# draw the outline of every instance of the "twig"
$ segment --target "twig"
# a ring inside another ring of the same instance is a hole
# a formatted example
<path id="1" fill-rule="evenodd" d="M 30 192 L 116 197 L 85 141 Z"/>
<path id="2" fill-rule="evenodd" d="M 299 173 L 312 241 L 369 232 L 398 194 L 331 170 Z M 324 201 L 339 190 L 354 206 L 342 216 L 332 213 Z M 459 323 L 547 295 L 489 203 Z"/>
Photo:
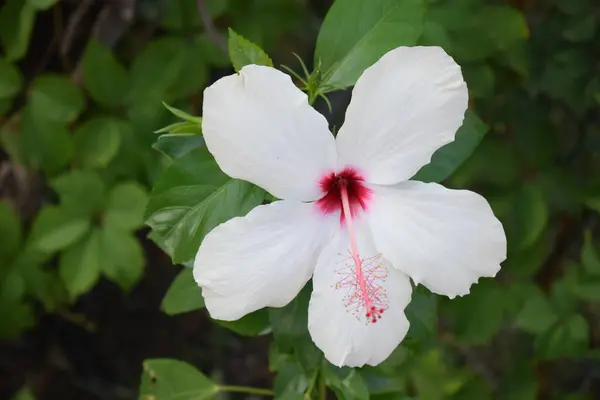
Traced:
<path id="1" fill-rule="evenodd" d="M 228 50 L 226 41 L 221 35 L 215 26 L 213 21 L 208 10 L 205 0 L 197 0 L 197 6 L 200 17 L 203 24 L 206 30 L 206 32 L 210 40 L 216 44 L 223 52 L 227 54 Z"/>

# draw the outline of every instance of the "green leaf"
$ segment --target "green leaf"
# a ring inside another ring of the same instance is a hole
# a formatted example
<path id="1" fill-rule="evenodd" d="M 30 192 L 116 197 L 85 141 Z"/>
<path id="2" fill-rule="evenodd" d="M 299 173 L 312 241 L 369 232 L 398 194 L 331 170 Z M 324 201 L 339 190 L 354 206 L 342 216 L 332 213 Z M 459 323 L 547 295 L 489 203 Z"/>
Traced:
<path id="1" fill-rule="evenodd" d="M 18 68 L 4 59 L 0 58 L 0 99 L 10 98 L 18 94 L 22 87 L 23 83 L 23 79 L 21 74 Z"/>
<path id="2" fill-rule="evenodd" d="M 22 0 L 6 0 L 0 10 L 0 41 L 4 49 L 5 56 L 8 61 L 15 61 L 24 57 L 29 46 L 35 18 L 35 9 Z"/>
<path id="3" fill-rule="evenodd" d="M 575 42 L 583 42 L 588 41 L 593 38 L 596 30 L 597 21 L 597 17 L 593 14 L 589 14 L 581 17 L 577 17 L 571 20 L 572 21 L 566 28 L 563 32 L 563 37 L 570 41 Z"/>
<path id="4" fill-rule="evenodd" d="M 436 297 L 427 290 L 422 285 L 413 288 L 411 301 L 405 311 L 406 316 L 410 323 L 409 331 L 405 340 L 405 344 L 409 344 L 416 345 L 431 338 L 435 333 L 437 329 L 437 304 Z"/>
<path id="5" fill-rule="evenodd" d="M 161 135 L 157 141 L 153 145 L 153 147 L 173 160 L 179 158 L 196 149 L 205 145 L 204 138 L 196 134 L 183 134 L 179 133 L 177 134 L 169 134 Z M 184 123 L 188 127 L 188 123 Z"/>
<path id="6" fill-rule="evenodd" d="M 125 182 L 117 185 L 111 189 L 108 196 L 108 200 L 104 217 L 104 222 L 105 226 L 126 231 L 133 231 L 142 227 L 144 222 L 144 212 L 148 199 L 148 195 L 144 187 L 134 182 Z"/>
<path id="7" fill-rule="evenodd" d="M 60 278 L 54 269 L 44 268 L 41 264 L 40 255 L 33 253 L 25 253 L 20 256 L 16 263 L 16 266 L 25 283 L 29 295 L 40 301 L 43 305 L 46 311 L 55 311 L 59 306 L 68 304 L 68 294 Z"/>
<path id="8" fill-rule="evenodd" d="M 200 124 L 192 123 L 185 121 L 182 122 L 177 122 L 169 125 L 154 132 L 157 133 L 166 133 L 171 134 L 177 136 L 185 136 L 200 135 L 202 134 Z M 163 137 L 168 135 L 160 135 L 159 139 Z"/>
<path id="9" fill-rule="evenodd" d="M 343 400 L 354 400 L 369 399 L 369 393 L 365 381 L 356 369 L 348 368 L 339 368 L 335 367 L 328 363 L 323 369 L 323 374 L 327 386 L 331 388 L 335 393 L 338 399 Z"/>
<path id="10" fill-rule="evenodd" d="M 522 307 L 514 322 L 516 326 L 526 332 L 533 334 L 540 334 L 546 331 L 558 321 L 558 315 L 545 295 L 537 287 L 532 286 L 528 292 L 528 295 Z"/>
<path id="11" fill-rule="evenodd" d="M 140 400 L 199 400 L 208 399 L 215 395 L 219 389 L 217 385 L 194 367 L 184 362 L 170 359 L 150 359 L 143 362 L 143 374 L 141 379 L 140 396 Z"/>
<path id="12" fill-rule="evenodd" d="M 83 56 L 82 63 L 82 74 L 84 87 L 89 93 L 92 99 L 104 107 L 113 108 L 122 105 L 125 99 L 129 86 L 127 71 L 117 60 L 109 48 L 92 38 L 89 42 Z"/>
<path id="13" fill-rule="evenodd" d="M 102 271 L 108 278 L 116 283 L 125 291 L 129 291 L 138 281 L 142 275 L 145 262 L 143 249 L 137 239 L 132 234 L 118 230 L 105 228 L 101 230 L 101 239 L 100 249 L 102 256 L 102 263 L 101 267 Z"/>
<path id="14" fill-rule="evenodd" d="M 46 253 L 52 253 L 56 251 L 61 250 L 73 244 L 83 237 L 90 230 L 90 222 L 88 218 L 78 218 L 61 208 L 53 206 L 45 206 L 37 215 L 32 227 L 28 242 L 31 249 L 37 250 Z"/>
<path id="15" fill-rule="evenodd" d="M 322 72 L 324 79 L 321 86 L 339 89 L 354 85 L 361 73 L 387 52 L 399 46 L 410 46 L 415 45 L 422 31 L 426 6 L 426 1 L 422 0 L 337 0 L 330 9 L 324 21 L 318 36 L 315 54 L 315 64 Z"/>
<path id="16" fill-rule="evenodd" d="M 31 390 L 27 387 L 22 387 L 15 395 L 11 400 L 36 400 L 36 399 Z"/>
<path id="17" fill-rule="evenodd" d="M 22 239 L 22 231 L 21 222 L 19 218 L 7 204 L 0 200 L 0 263 L 11 261 L 13 257 L 19 249 Z"/>
<path id="18" fill-rule="evenodd" d="M 515 231 L 509 231 L 512 235 L 509 234 L 509 240 L 512 238 L 520 249 L 525 249 L 533 245 L 543 233 L 548 223 L 549 213 L 547 201 L 541 188 L 534 182 L 525 182 L 515 197 L 513 206 L 514 210 L 513 216 L 515 225 L 514 226 Z"/>
<path id="19" fill-rule="evenodd" d="M 600 278 L 596 276 L 591 278 L 585 277 L 581 279 L 577 286 L 575 290 L 576 295 L 581 299 L 585 301 L 594 302 L 600 302 Z"/>
<path id="20" fill-rule="evenodd" d="M 236 72 L 240 70 L 245 66 L 250 64 L 263 65 L 273 67 L 273 63 L 269 56 L 257 45 L 246 39 L 229 28 L 229 35 L 228 42 L 229 56 L 232 64 Z"/>
<path id="21" fill-rule="evenodd" d="M 481 345 L 487 343 L 496 335 L 502 325 L 506 304 L 503 291 L 498 285 L 498 281 L 489 280 L 482 280 L 471 288 L 470 295 L 454 299 L 451 305 L 455 315 L 455 331 L 458 339 L 465 343 L 472 345 Z"/>
<path id="22" fill-rule="evenodd" d="M 40 168 L 49 175 L 53 175 L 60 171 L 70 162 L 73 155 L 73 147 L 72 138 L 69 132 L 63 123 L 47 120 L 33 113 L 32 107 L 29 105 L 24 108 L 21 118 L 21 131 L 22 135 L 21 140 L 22 151 L 26 162 L 30 167 L 36 168 Z"/>
<path id="23" fill-rule="evenodd" d="M 591 232 L 587 230 L 584 235 L 584 243 L 581 252 L 581 262 L 583 266 L 588 274 L 593 275 L 600 276 L 600 255 L 597 251 L 594 245 Z"/>
<path id="24" fill-rule="evenodd" d="M 21 302 L 20 300 L 6 301 L 0 301 L 0 314 L 2 317 L 2 322 L 0 325 L 0 340 L 7 340 L 15 338 L 22 332 L 34 326 L 35 324 L 35 317 L 33 309 L 29 304 Z"/>
<path id="25" fill-rule="evenodd" d="M 271 323 L 275 340 L 283 351 L 289 351 L 303 338 L 308 335 L 308 309 L 312 286 L 311 284 L 307 284 L 296 297 L 294 300 L 284 307 L 280 308 L 270 308 L 269 311 Z"/>
<path id="26" fill-rule="evenodd" d="M 245 316 L 238 320 L 232 321 L 228 321 L 214 320 L 220 325 L 242 336 L 256 336 L 268 333 L 270 330 L 269 314 L 267 309 L 261 309 Z"/>
<path id="27" fill-rule="evenodd" d="M 171 106 L 164 102 L 163 103 L 164 107 L 168 109 L 172 114 L 190 123 L 195 124 L 201 126 L 202 120 L 202 118 L 198 116 L 194 116 L 186 112 Z"/>
<path id="28" fill-rule="evenodd" d="M 64 123 L 69 123 L 74 121 L 85 108 L 85 101 L 80 89 L 68 79 L 63 76 L 51 74 L 37 76 L 33 82 L 29 92 L 29 102 L 33 115 L 37 118 L 42 118 L 43 120 Z"/>
<path id="29" fill-rule="evenodd" d="M 176 161 L 158 178 L 146 210 L 147 223 L 153 230 L 151 237 L 161 245 L 171 256 L 174 263 L 183 263 L 194 257 L 204 236 L 216 226 L 235 216 L 244 215 L 264 200 L 264 191 L 246 182 L 229 178 L 220 169 L 206 148 L 202 147 L 192 151 Z"/>
<path id="30" fill-rule="evenodd" d="M 578 356 L 583 354 L 588 347 L 589 337 L 589 328 L 587 322 L 584 317 L 579 314 L 572 314 L 572 315 L 558 322 L 544 333 L 537 338 L 535 344 L 538 354 L 544 359 L 550 359 L 560 357 Z"/>
<path id="31" fill-rule="evenodd" d="M 61 200 L 61 205 L 63 209 L 73 215 L 81 217 L 89 217 L 102 210 L 105 199 L 105 185 L 100 176 L 95 172 L 88 170 L 72 170 L 54 179 L 51 183 L 51 186 L 58 194 Z"/>
<path id="32" fill-rule="evenodd" d="M 455 140 L 436 151 L 433 155 L 430 163 L 424 166 L 412 179 L 424 182 L 440 182 L 446 179 L 471 156 L 487 132 L 488 128 L 477 116 L 474 112 L 467 110 L 463 124 L 457 132 Z"/>
<path id="33" fill-rule="evenodd" d="M 184 267 L 171 284 L 165 296 L 162 301 L 161 310 L 168 315 L 173 315 L 198 310 L 205 307 L 204 300 L 202 296 L 201 288 L 197 285 L 193 277 L 193 270 Z"/>
<path id="34" fill-rule="evenodd" d="M 293 361 L 288 361 L 280 368 L 274 382 L 275 399 L 282 400 L 301 400 L 305 399 L 304 394 L 308 387 L 309 382 L 304 372 L 299 364 Z"/>
<path id="35" fill-rule="evenodd" d="M 118 153 L 122 138 L 123 132 L 127 132 L 128 124 L 115 118 L 107 117 L 97 117 L 88 120 L 78 127 L 74 134 L 75 155 L 75 159 L 82 167 L 95 168 L 99 168 L 106 167 L 115 157 Z"/>
<path id="36" fill-rule="evenodd" d="M 61 254 L 59 264 L 59 274 L 65 285 L 71 299 L 75 299 L 80 295 L 85 293 L 91 289 L 96 283 L 100 277 L 101 265 L 104 260 L 102 245 L 102 232 L 97 229 L 93 229 L 85 238 L 66 250 Z"/>
<path id="37" fill-rule="evenodd" d="M 32 6 L 34 8 L 40 10 L 46 10 L 58 2 L 58 0 L 26 0 L 28 4 Z"/>

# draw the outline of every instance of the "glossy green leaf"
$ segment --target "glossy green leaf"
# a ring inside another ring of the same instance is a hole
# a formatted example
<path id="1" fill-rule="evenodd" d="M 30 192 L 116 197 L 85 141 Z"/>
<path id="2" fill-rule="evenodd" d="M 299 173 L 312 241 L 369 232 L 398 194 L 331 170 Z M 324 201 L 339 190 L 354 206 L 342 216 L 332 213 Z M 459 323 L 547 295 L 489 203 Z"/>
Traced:
<path id="1" fill-rule="evenodd" d="M 90 221 L 88 218 L 76 217 L 64 209 L 53 206 L 45 206 L 36 216 L 28 240 L 28 244 L 32 249 L 47 253 L 51 253 L 66 248 L 79 240 L 90 230 Z"/>
<path id="2" fill-rule="evenodd" d="M 150 359 L 143 362 L 143 374 L 141 379 L 140 400 L 201 400 L 208 399 L 215 395 L 218 391 L 218 386 L 194 367 L 184 362 L 170 359 Z"/>
<path id="3" fill-rule="evenodd" d="M 202 296 L 201 288 L 197 285 L 194 279 L 192 270 L 188 268 L 183 268 L 171 284 L 162 301 L 161 308 L 167 315 L 173 315 L 198 310 L 205 307 L 204 300 Z"/>
<path id="4" fill-rule="evenodd" d="M 104 217 L 104 222 L 105 226 L 115 229 L 127 231 L 137 230 L 143 226 L 144 218 L 144 212 L 148 199 L 148 194 L 144 187 L 134 182 L 127 182 L 116 185 L 109 191 Z"/>
<path id="5" fill-rule="evenodd" d="M 174 263 L 183 263 L 194 257 L 204 236 L 217 225 L 235 216 L 244 215 L 264 200 L 264 191 L 246 182 L 232 179 L 223 174 L 207 149 L 203 147 L 192 151 L 178 160 L 163 173 L 157 181 L 146 210 L 147 223 L 152 229 L 152 239 L 160 243 L 170 254 Z"/>
<path id="6" fill-rule="evenodd" d="M 600 255 L 596 249 L 594 245 L 592 235 L 590 231 L 586 231 L 584 235 L 584 243 L 581 252 L 581 262 L 583 266 L 588 274 L 593 275 L 600 276 Z"/>
<path id="7" fill-rule="evenodd" d="M 62 123 L 69 123 L 74 121 L 84 109 L 85 105 L 85 101 L 80 89 L 68 79 L 63 76 L 51 74 L 37 76 L 33 82 L 29 91 L 29 103 L 32 112 L 35 118 L 42 118 L 43 120 Z"/>
<path id="8" fill-rule="evenodd" d="M 263 65 L 272 67 L 273 63 L 269 56 L 257 45 L 253 43 L 229 28 L 228 48 L 230 60 L 236 72 L 238 71 L 243 67 L 250 64 Z"/>
<path id="9" fill-rule="evenodd" d="M 90 290 L 96 283 L 100 276 L 101 266 L 105 259 L 102 246 L 102 233 L 99 229 L 94 229 L 82 240 L 67 249 L 61 254 L 59 264 L 59 274 L 65 285 L 71 299 L 74 299 Z"/>
<path id="10" fill-rule="evenodd" d="M 487 132 L 488 128 L 477 116 L 474 112 L 468 110 L 465 115 L 465 119 L 461 128 L 457 131 L 455 140 L 436 151 L 433 155 L 430 163 L 424 166 L 412 179 L 427 182 L 441 182 L 447 178 L 471 156 Z"/>
<path id="11" fill-rule="evenodd" d="M 220 325 L 242 336 L 253 336 L 262 335 L 270 332 L 270 326 L 268 310 L 266 309 L 263 309 L 250 313 L 238 320 L 232 321 L 226 321 L 214 320 Z"/>
<path id="12" fill-rule="evenodd" d="M 72 170 L 52 180 L 51 184 L 52 188 L 56 191 L 60 198 L 62 207 L 65 211 L 75 216 L 82 217 L 90 217 L 95 213 L 101 211 L 103 207 L 105 199 L 105 185 L 102 179 L 96 172 L 89 170 Z"/>
<path id="13" fill-rule="evenodd" d="M 126 123 L 116 118 L 104 117 L 98 117 L 87 120 L 74 132 L 75 161 L 83 167 L 92 168 L 99 168 L 106 167 L 115 157 L 118 153 L 122 138 L 123 132 L 127 132 L 128 127 Z"/>
<path id="14" fill-rule="evenodd" d="M 0 264 L 5 263 L 11 260 L 18 250 L 20 246 L 22 238 L 22 232 L 21 221 L 17 215 L 8 204 L 0 200 Z"/>
<path id="15" fill-rule="evenodd" d="M 315 53 L 315 65 L 319 68 L 323 77 L 322 86 L 340 89 L 353 85 L 363 71 L 374 63 L 388 51 L 399 46 L 410 46 L 415 45 L 422 31 L 426 6 L 426 1 L 422 0 L 337 0 L 330 9 L 319 32 Z"/>
<path id="16" fill-rule="evenodd" d="M 334 391 L 338 399 L 343 400 L 356 400 L 369 399 L 369 393 L 365 381 L 356 369 L 348 368 L 339 368 L 335 367 L 330 364 L 326 364 L 323 369 L 323 373 L 327 386 Z"/>
<path id="17" fill-rule="evenodd" d="M 82 63 L 82 71 L 83 83 L 85 88 L 95 102 L 102 106 L 112 108 L 117 107 L 123 104 L 129 85 L 127 72 L 123 66 L 119 63 L 110 49 L 93 38 L 89 41 L 83 56 Z"/>
<path id="18" fill-rule="evenodd" d="M 29 46 L 35 18 L 35 9 L 29 4 L 21 0 L 6 0 L 0 9 L 0 41 L 4 49 L 5 56 L 8 61 L 15 61 L 24 57 L 27 51 Z"/>
<path id="19" fill-rule="evenodd" d="M 4 59 L 0 58 L 0 99 L 4 99 L 13 97 L 21 90 L 23 83 L 23 79 L 21 73 L 18 68 Z"/>
<path id="20" fill-rule="evenodd" d="M 130 233 L 115 229 L 105 228 L 101 230 L 100 243 L 100 251 L 102 255 L 101 270 L 109 279 L 116 283 L 125 291 L 129 291 L 138 281 L 141 277 L 145 263 L 144 255 L 144 251 L 136 237 Z"/>
<path id="21" fill-rule="evenodd" d="M 196 134 L 171 133 L 173 134 L 169 134 L 161 135 L 157 141 L 153 145 L 153 147 L 173 160 L 179 158 L 196 149 L 205 145 L 204 138 Z M 183 123 L 188 126 L 188 123 Z"/>

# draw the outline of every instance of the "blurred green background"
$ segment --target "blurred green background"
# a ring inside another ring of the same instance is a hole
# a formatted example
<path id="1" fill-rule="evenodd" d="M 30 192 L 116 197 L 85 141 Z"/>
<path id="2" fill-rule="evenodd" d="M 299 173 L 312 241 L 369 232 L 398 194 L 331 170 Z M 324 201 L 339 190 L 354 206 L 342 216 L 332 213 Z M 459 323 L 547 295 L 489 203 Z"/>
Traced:
<path id="1" fill-rule="evenodd" d="M 142 375 L 142 393 L 146 400 L 205 399 L 206 393 L 151 392 L 156 367 L 173 387 L 194 387 L 202 379 L 175 362 L 143 370 L 143 360 L 167 357 L 188 362 L 215 382 L 272 389 L 278 398 L 302 399 L 317 375 L 324 381 L 318 397 L 350 399 L 547 399 L 600 400 L 600 134 L 600 4 L 595 0 L 338 0 L 348 11 L 343 18 L 330 17 L 326 29 L 348 35 L 364 24 L 361 18 L 384 7 L 397 7 L 398 16 L 382 20 L 386 30 L 372 45 L 388 40 L 442 46 L 461 66 L 470 91 L 470 110 L 462 130 L 468 139 L 449 152 L 438 166 L 420 171 L 418 180 L 442 180 L 447 187 L 472 189 L 486 196 L 507 231 L 509 255 L 497 279 L 482 279 L 468 296 L 453 301 L 418 290 L 407 312 L 412 326 L 408 337 L 384 364 L 374 368 L 334 370 L 320 361 L 305 332 L 306 290 L 288 308 L 257 312 L 235 323 L 215 323 L 207 315 L 189 269 L 171 263 L 187 261 L 192 245 L 181 258 L 154 236 L 167 255 L 149 239 L 143 218 L 154 181 L 166 176 L 180 157 L 203 144 L 192 125 L 171 126 L 156 144 L 159 128 L 181 121 L 163 106 L 163 102 L 195 115 L 200 115 L 203 89 L 215 80 L 234 71 L 228 51 L 235 44 L 243 54 L 248 39 L 267 52 L 277 68 L 283 65 L 303 74 L 295 52 L 311 70 L 318 34 L 333 0 L 0 0 L 0 399 L 137 399 Z M 340 127 L 351 90 L 329 92 L 331 111 L 321 98 L 315 104 L 334 126 Z M 184 148 L 173 143 L 168 133 L 183 131 L 188 135 Z M 249 398 L 223 390 L 214 397 Z M 323 57 L 332 52 L 317 48 Z"/>

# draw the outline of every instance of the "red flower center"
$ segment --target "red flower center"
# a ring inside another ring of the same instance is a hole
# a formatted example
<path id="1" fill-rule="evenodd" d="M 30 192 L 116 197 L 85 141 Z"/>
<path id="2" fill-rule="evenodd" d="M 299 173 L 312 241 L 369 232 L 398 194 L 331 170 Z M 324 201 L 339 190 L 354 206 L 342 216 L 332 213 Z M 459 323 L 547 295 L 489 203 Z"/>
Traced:
<path id="1" fill-rule="evenodd" d="M 354 216 L 358 215 L 361 210 L 366 210 L 372 195 L 372 191 L 365 185 L 364 178 L 353 168 L 347 167 L 337 173 L 332 172 L 320 179 L 319 184 L 324 194 L 322 198 L 316 202 L 317 206 L 324 214 L 328 214 L 339 211 L 342 223 L 345 219 L 342 199 L 342 187 L 346 187 L 350 209 L 350 213 Z"/>

